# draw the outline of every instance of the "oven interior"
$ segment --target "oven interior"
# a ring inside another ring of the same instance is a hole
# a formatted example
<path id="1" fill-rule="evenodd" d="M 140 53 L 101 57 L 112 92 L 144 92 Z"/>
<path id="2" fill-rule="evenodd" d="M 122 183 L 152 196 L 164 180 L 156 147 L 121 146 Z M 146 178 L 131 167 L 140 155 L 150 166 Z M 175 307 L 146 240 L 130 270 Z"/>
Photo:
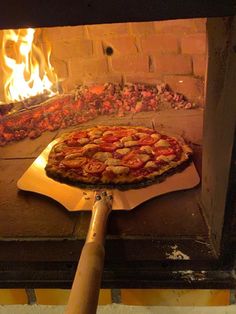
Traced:
<path id="1" fill-rule="evenodd" d="M 108 225 L 107 238 L 107 260 L 113 263 L 125 261 L 132 262 L 138 257 L 138 261 L 188 260 L 200 262 L 204 260 L 212 261 L 220 256 L 225 214 L 225 209 L 233 141 L 233 122 L 231 118 L 233 110 L 228 94 L 232 83 L 225 78 L 232 71 L 229 67 L 231 56 L 232 21 L 228 19 L 214 18 L 192 18 L 174 20 L 52 27 L 42 27 L 35 29 L 33 43 L 28 55 L 31 59 L 30 68 L 38 69 L 40 78 L 46 73 L 51 81 L 51 87 L 35 94 L 22 96 L 22 92 L 28 88 L 32 90 L 34 83 L 24 68 L 22 76 L 30 81 L 27 88 L 16 82 L 19 92 L 15 98 L 9 95 L 10 86 L 9 79 L 23 59 L 29 58 L 23 56 L 26 38 L 30 36 L 26 29 L 18 30 L 1 30 L 1 64 L 4 72 L 0 79 L 0 129 L 2 185 L 9 183 L 11 187 L 1 197 L 2 208 L 1 215 L 5 222 L 0 228 L 1 237 L 8 239 L 15 238 L 37 238 L 41 240 L 56 238 L 61 231 L 61 238 L 85 238 L 90 213 L 76 214 L 67 213 L 59 204 L 43 196 L 16 190 L 12 187 L 32 162 L 53 139 L 74 128 L 101 124 L 122 125 L 142 125 L 180 136 L 192 147 L 194 164 L 201 179 L 201 184 L 192 189 L 170 193 L 150 200 L 128 213 L 124 212 L 113 212 Z M 74 246 L 62 260 L 76 260 L 78 256 Z M 39 251 L 32 260 L 44 260 Z M 124 97 L 121 102 L 116 102 L 116 96 L 121 93 Z M 72 233 L 70 222 L 76 218 Z M 14 260 L 13 253 L 8 252 L 9 258 Z M 219 148 L 220 144 L 224 149 L 224 154 Z M 47 222 L 41 220 L 46 214 Z M 85 106 L 81 109 L 82 98 Z M 222 101 L 221 91 L 226 101 Z M 154 244 L 149 248 L 150 241 Z M 9 64 L 14 59 L 16 63 Z"/>

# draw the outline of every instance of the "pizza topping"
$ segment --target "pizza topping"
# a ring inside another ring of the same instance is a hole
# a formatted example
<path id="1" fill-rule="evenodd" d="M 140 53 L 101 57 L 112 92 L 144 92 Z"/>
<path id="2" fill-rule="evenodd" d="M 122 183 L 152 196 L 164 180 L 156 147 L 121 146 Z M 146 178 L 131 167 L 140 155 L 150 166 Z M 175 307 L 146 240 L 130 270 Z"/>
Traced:
<path id="1" fill-rule="evenodd" d="M 161 135 L 157 133 L 153 133 L 155 134 L 151 134 L 151 137 L 156 140 L 159 140 L 161 137 Z"/>
<path id="2" fill-rule="evenodd" d="M 111 143 L 115 142 L 119 140 L 119 138 L 113 135 L 107 135 L 101 139 L 103 140 L 102 141 L 109 143 Z"/>
<path id="3" fill-rule="evenodd" d="M 108 143 L 102 142 L 100 145 L 100 149 L 103 151 L 107 152 L 111 152 L 115 151 L 117 147 L 112 143 Z"/>
<path id="4" fill-rule="evenodd" d="M 151 146 L 142 146 L 140 147 L 140 151 L 141 151 L 148 154 L 152 155 L 153 154 L 153 150 Z"/>
<path id="5" fill-rule="evenodd" d="M 66 155 L 64 159 L 66 160 L 77 159 L 81 157 L 82 156 L 82 152 L 77 152 L 75 153 L 70 153 Z"/>
<path id="6" fill-rule="evenodd" d="M 56 144 L 53 149 L 55 153 L 58 153 L 63 151 L 63 148 L 65 148 L 65 145 L 60 143 L 58 144 Z"/>
<path id="7" fill-rule="evenodd" d="M 129 173 L 130 169 L 129 171 L 129 167 L 123 166 L 107 166 L 106 169 L 107 171 L 111 171 L 115 174 L 118 175 L 125 174 Z"/>
<path id="8" fill-rule="evenodd" d="M 137 156 L 141 161 L 145 163 L 146 162 L 150 159 L 150 156 L 146 154 L 138 154 Z"/>
<path id="9" fill-rule="evenodd" d="M 125 155 L 129 153 L 131 149 L 129 148 L 124 148 L 120 149 L 117 149 L 116 151 L 118 154 Z"/>
<path id="10" fill-rule="evenodd" d="M 89 139 L 87 138 L 80 138 L 82 139 L 78 139 L 77 142 L 82 145 L 89 143 Z"/>
<path id="11" fill-rule="evenodd" d="M 99 146 L 95 144 L 89 144 L 85 145 L 83 148 L 82 146 L 83 151 L 83 155 L 88 157 L 92 157 L 94 153 L 97 153 L 95 152 L 99 151 Z"/>
<path id="12" fill-rule="evenodd" d="M 170 145 L 170 144 L 167 140 L 161 139 L 153 146 L 158 147 L 169 147 Z"/>
<path id="13" fill-rule="evenodd" d="M 94 158 L 100 161 L 104 161 L 103 162 L 107 160 L 108 158 L 112 158 L 112 153 L 108 152 L 98 152 L 94 154 L 93 157 Z"/>
<path id="14" fill-rule="evenodd" d="M 96 144 L 101 144 L 103 142 L 102 139 L 98 138 L 96 139 L 95 139 L 92 141 Z"/>
<path id="15" fill-rule="evenodd" d="M 87 132 L 85 131 L 77 131 L 79 132 L 74 132 L 71 137 L 71 138 L 75 139 L 79 139 L 87 137 Z"/>
<path id="16" fill-rule="evenodd" d="M 125 148 L 126 147 L 130 147 L 138 145 L 140 143 L 137 141 L 135 141 L 131 140 L 133 141 L 128 141 L 124 143 Z"/>
<path id="17" fill-rule="evenodd" d="M 114 132 L 112 131 L 108 131 L 110 130 L 106 131 L 102 134 L 104 135 L 102 136 L 113 135 Z"/>
<path id="18" fill-rule="evenodd" d="M 94 130 L 96 131 L 90 131 L 88 134 L 91 139 L 96 139 L 101 137 L 103 133 L 103 132 L 99 130 Z"/>
<path id="19" fill-rule="evenodd" d="M 79 168 L 85 164 L 87 159 L 83 157 L 78 158 L 73 160 L 63 160 L 60 165 L 62 164 L 64 166 L 70 168 Z"/>
<path id="20" fill-rule="evenodd" d="M 172 148 L 164 147 L 160 147 L 155 150 L 156 154 L 156 155 L 160 156 L 161 155 L 165 155 L 165 156 L 174 154 L 174 150 Z"/>
<path id="21" fill-rule="evenodd" d="M 108 158 L 105 162 L 106 165 L 110 166 L 114 166 L 121 165 L 121 160 L 120 159 L 112 158 Z"/>
<path id="22" fill-rule="evenodd" d="M 134 155 L 130 154 L 131 155 L 126 158 L 124 158 L 123 157 L 122 162 L 123 165 L 128 167 L 132 169 L 136 169 L 142 167 L 144 163 L 139 157 Z"/>
<path id="23" fill-rule="evenodd" d="M 169 162 L 175 159 L 176 157 L 177 156 L 173 154 L 171 155 L 167 155 L 169 156 L 163 155 L 161 155 L 156 158 L 156 161 L 158 161 L 162 160 L 166 162 Z"/>
<path id="24" fill-rule="evenodd" d="M 124 143 L 128 141 L 132 141 L 133 140 L 132 136 L 124 136 L 126 137 L 122 137 L 120 141 L 123 143 Z"/>
<path id="25" fill-rule="evenodd" d="M 158 167 L 156 163 L 153 161 L 148 161 L 145 165 L 144 167 L 147 168 L 157 168 Z"/>
<path id="26" fill-rule="evenodd" d="M 119 142 L 114 142 L 113 144 L 118 148 L 123 148 L 124 147 L 123 143 L 122 143 L 118 141 Z"/>
<path id="27" fill-rule="evenodd" d="M 106 167 L 104 163 L 97 160 L 90 159 L 86 165 L 85 164 L 84 170 L 88 173 L 94 174 L 101 173 L 105 168 Z"/>
<path id="28" fill-rule="evenodd" d="M 150 136 L 147 136 L 142 138 L 137 142 L 141 145 L 152 145 L 158 140 Z"/>
<path id="29" fill-rule="evenodd" d="M 134 134 L 141 139 L 142 138 L 147 136 L 147 134 L 145 133 L 137 132 L 139 133 Z"/>

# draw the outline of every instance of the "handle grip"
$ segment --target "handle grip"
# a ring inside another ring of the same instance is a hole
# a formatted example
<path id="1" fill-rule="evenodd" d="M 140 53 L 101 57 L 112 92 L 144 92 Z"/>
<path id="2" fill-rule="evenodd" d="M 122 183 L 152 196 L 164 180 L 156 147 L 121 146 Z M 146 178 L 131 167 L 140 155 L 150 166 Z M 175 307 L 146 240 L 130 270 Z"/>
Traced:
<path id="1" fill-rule="evenodd" d="M 111 209 L 112 196 L 103 191 L 101 195 L 97 195 L 93 210 L 86 242 L 82 250 L 78 266 L 76 272 L 69 299 L 65 314 L 96 314 L 98 300 L 105 253 L 104 246 L 103 247 L 107 219 Z"/>
<path id="2" fill-rule="evenodd" d="M 83 247 L 79 262 L 71 291 L 67 308 L 66 314 L 95 314 L 96 312 L 99 294 L 102 272 L 103 268 L 105 251 L 103 245 L 96 242 L 88 242 Z"/>

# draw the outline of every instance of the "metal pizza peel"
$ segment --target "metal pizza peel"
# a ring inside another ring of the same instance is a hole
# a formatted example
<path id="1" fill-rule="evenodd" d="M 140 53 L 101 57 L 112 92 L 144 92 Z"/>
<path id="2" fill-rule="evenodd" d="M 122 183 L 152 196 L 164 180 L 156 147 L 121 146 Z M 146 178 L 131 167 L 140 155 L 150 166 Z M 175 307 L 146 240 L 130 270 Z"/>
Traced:
<path id="1" fill-rule="evenodd" d="M 112 190 L 103 190 L 95 191 L 83 189 L 55 181 L 47 176 L 44 169 L 46 165 L 49 153 L 58 140 L 53 140 L 26 171 L 18 181 L 16 186 L 20 189 L 45 195 L 59 202 L 69 211 L 83 211 L 92 210 L 92 215 L 86 241 L 82 251 L 69 298 L 66 314 L 91 314 L 96 313 L 105 253 L 104 248 L 104 243 L 107 219 L 111 210 L 131 210 L 151 198 L 171 192 L 186 189 L 190 189 L 199 184 L 200 179 L 193 162 L 181 172 L 176 173 L 168 177 L 162 182 L 139 189 L 131 189 L 126 191 Z"/>

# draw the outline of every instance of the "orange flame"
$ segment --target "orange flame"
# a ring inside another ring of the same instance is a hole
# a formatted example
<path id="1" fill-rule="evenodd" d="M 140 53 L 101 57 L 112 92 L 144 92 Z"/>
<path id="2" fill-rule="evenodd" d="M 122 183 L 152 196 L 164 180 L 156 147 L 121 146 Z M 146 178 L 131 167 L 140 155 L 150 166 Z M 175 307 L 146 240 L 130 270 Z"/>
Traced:
<path id="1" fill-rule="evenodd" d="M 27 98 L 47 92 L 51 96 L 58 92 L 54 90 L 57 85 L 57 76 L 49 60 L 51 51 L 49 48 L 45 56 L 42 49 L 34 43 L 34 38 L 35 30 L 31 28 L 27 29 L 13 30 L 4 30 L 3 32 L 2 49 L 1 62 L 4 75 L 4 90 L 5 102 L 11 102 L 20 101 Z"/>

